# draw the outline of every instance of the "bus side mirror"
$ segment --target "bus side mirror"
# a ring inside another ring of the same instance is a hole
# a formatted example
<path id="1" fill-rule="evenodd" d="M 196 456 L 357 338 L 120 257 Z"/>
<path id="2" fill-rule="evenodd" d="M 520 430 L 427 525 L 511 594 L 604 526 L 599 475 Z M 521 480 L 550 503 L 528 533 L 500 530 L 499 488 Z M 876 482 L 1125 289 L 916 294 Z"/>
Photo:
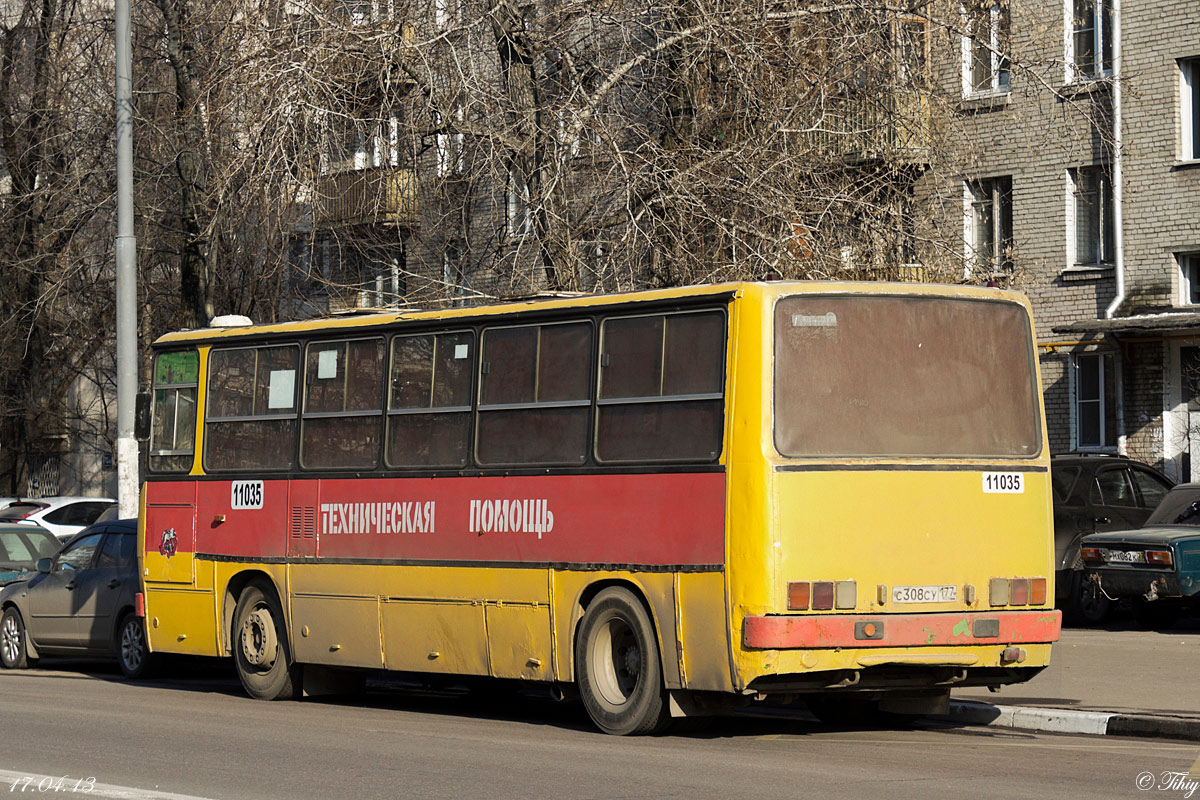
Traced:
<path id="1" fill-rule="evenodd" d="M 36 567 L 37 572 L 43 574 L 51 572 L 52 559 L 48 558 L 42 558 L 37 560 Z"/>
<path id="2" fill-rule="evenodd" d="M 138 441 L 145 442 L 150 438 L 151 418 L 151 394 L 147 392 L 141 392 L 136 395 L 134 430 L 135 437 Z"/>

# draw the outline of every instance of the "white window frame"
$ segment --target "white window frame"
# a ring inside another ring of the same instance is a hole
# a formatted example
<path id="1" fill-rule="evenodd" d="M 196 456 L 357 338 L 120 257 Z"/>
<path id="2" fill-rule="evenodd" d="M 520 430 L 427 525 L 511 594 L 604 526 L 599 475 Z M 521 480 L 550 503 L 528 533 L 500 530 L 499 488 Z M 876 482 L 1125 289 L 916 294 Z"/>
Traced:
<path id="1" fill-rule="evenodd" d="M 1200 252 L 1184 252 L 1175 254 L 1179 277 L 1179 306 L 1200 306 Z"/>
<path id="2" fill-rule="evenodd" d="M 1076 29 L 1074 9 L 1077 0 L 1064 0 L 1064 33 L 1066 57 L 1065 62 L 1066 69 L 1065 82 L 1070 83 L 1081 83 L 1105 79 L 1112 75 L 1112 67 L 1104 64 L 1105 33 L 1107 32 L 1110 40 L 1113 35 L 1112 0 L 1081 0 L 1091 3 L 1091 23 L 1094 66 L 1099 65 L 1098 69 L 1085 71 L 1080 68 L 1076 56 Z M 1105 11 L 1108 11 L 1110 24 L 1106 32 L 1105 26 Z M 1112 53 L 1113 42 L 1109 40 L 1107 44 Z"/>
<path id="3" fill-rule="evenodd" d="M 1097 451 L 1105 449 L 1107 440 L 1105 396 L 1106 392 L 1105 356 L 1103 352 L 1074 354 L 1071 361 L 1072 397 L 1071 413 L 1073 448 L 1081 451 Z M 1081 418 L 1081 408 L 1085 403 L 1098 405 L 1099 442 L 1083 442 Z M 1099 371 L 1098 380 L 1098 398 L 1081 398 L 1082 384 L 1080 374 L 1081 362 L 1086 360 L 1095 362 Z"/>
<path id="4" fill-rule="evenodd" d="M 461 21 L 462 13 L 462 5 L 460 0 L 434 0 L 434 21 L 438 30 L 444 30 L 452 25 L 456 25 Z"/>
<path id="5" fill-rule="evenodd" d="M 465 148 L 464 135 L 461 130 L 453 133 L 441 133 L 436 136 L 437 176 L 443 178 L 453 174 L 462 174 L 465 170 Z M 460 126 L 466 115 L 461 101 L 456 103 L 452 112 L 452 117 L 456 125 Z"/>
<path id="6" fill-rule="evenodd" d="M 1066 206 L 1067 210 L 1067 229 L 1068 269 L 1110 269 L 1115 262 L 1115 230 L 1112 237 L 1112 247 L 1106 247 L 1106 219 L 1115 226 L 1115 215 L 1112 211 L 1113 195 L 1111 178 L 1105 165 L 1089 165 L 1068 170 Z M 1094 173 L 1098 174 L 1100 182 L 1098 192 L 1099 203 L 1094 211 L 1088 212 L 1097 214 L 1098 249 L 1101 258 L 1093 261 L 1081 261 L 1078 246 L 1080 217 L 1079 206 L 1082 179 Z"/>
<path id="7" fill-rule="evenodd" d="M 510 168 L 507 176 L 505 196 L 505 217 L 507 234 L 511 236 L 524 236 L 532 231 L 532 216 L 530 212 L 530 193 L 527 185 L 516 170 Z"/>
<path id="8" fill-rule="evenodd" d="M 964 206 L 965 222 L 964 226 L 965 248 L 967 265 L 963 273 L 968 279 L 976 268 L 990 273 L 1011 272 L 1011 252 L 1013 245 L 1013 233 L 1011 226 L 1013 195 L 1011 176 L 994 176 L 964 182 Z M 980 228 L 979 210 L 986 202 L 991 204 L 991 257 L 985 261 L 976 245 L 979 240 Z M 1006 204 L 1011 229 L 1004 231 L 1004 213 Z M 1003 191 L 1006 180 L 1008 192 Z"/>
<path id="9" fill-rule="evenodd" d="M 1011 31 L 1011 19 L 1008 20 L 1010 31 L 1003 31 L 1001 23 L 1004 19 L 1001 6 L 1008 0 L 994 0 L 989 7 L 989 20 L 986 43 L 989 51 L 989 78 L 987 87 L 976 87 L 973 74 L 974 62 L 974 42 L 977 38 L 974 28 L 975 21 L 969 14 L 966 5 L 960 6 L 964 22 L 961 50 L 962 92 L 964 97 L 998 95 L 1008 94 L 1011 90 L 1011 58 L 1002 54 L 1005 46 L 1004 40 Z"/>
<path id="10" fill-rule="evenodd" d="M 1180 75 L 1180 124 L 1181 137 L 1180 158 L 1184 161 L 1200 160 L 1200 56 L 1178 59 Z"/>

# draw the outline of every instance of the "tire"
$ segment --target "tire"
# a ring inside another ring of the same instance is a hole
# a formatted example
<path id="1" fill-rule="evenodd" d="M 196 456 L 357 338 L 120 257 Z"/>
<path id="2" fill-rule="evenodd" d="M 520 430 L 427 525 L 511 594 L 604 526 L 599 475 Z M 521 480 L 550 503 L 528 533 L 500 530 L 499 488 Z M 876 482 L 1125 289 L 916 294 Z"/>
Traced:
<path id="1" fill-rule="evenodd" d="M 247 694 L 256 699 L 265 700 L 297 699 L 302 689 L 300 666 L 293 661 L 288 644 L 286 626 L 280 605 L 273 590 L 256 581 L 245 586 L 237 602 L 231 636 L 233 654 L 239 678 Z"/>
<path id="2" fill-rule="evenodd" d="M 644 735 L 663 731 L 670 721 L 656 634 L 648 614 L 638 599 L 628 589 L 613 587 L 600 592 L 586 610 L 576 638 L 575 657 L 577 686 L 584 705 L 593 722 L 604 732 L 616 735 Z"/>
<path id="3" fill-rule="evenodd" d="M 1164 631 L 1173 628 L 1180 618 L 1182 609 L 1176 604 L 1159 600 L 1149 602 L 1139 597 L 1133 601 L 1133 613 L 1138 626 L 1145 630 Z"/>
<path id="4" fill-rule="evenodd" d="M 1082 570 L 1077 569 L 1072 571 L 1069 593 L 1067 598 L 1065 612 L 1069 619 L 1076 624 L 1086 626 L 1096 626 L 1106 621 L 1112 612 L 1114 604 L 1101 590 L 1095 582 L 1086 580 Z"/>
<path id="5" fill-rule="evenodd" d="M 27 655 L 27 643 L 26 630 L 20 612 L 14 607 L 6 608 L 0 618 L 0 664 L 6 669 L 24 669 L 30 666 L 30 660 Z"/>
<path id="6" fill-rule="evenodd" d="M 130 612 L 125 614 L 117 628 L 114 646 L 122 673 L 129 679 L 134 680 L 149 677 L 153 672 L 156 660 L 149 650 L 144 620 Z"/>

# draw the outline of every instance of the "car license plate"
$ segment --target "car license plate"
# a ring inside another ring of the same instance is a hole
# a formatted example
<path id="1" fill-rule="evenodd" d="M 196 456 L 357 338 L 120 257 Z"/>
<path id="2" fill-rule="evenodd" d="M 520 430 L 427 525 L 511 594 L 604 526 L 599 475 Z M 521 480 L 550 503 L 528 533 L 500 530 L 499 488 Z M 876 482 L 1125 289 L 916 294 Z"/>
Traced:
<path id="1" fill-rule="evenodd" d="M 957 601 L 957 585 L 933 585 L 931 586 L 899 586 L 893 587 L 892 594 L 893 601 L 897 603 L 932 603 L 953 602 Z"/>
<path id="2" fill-rule="evenodd" d="M 1105 550 L 1105 560 L 1114 563 L 1145 563 L 1145 555 L 1143 551 Z"/>

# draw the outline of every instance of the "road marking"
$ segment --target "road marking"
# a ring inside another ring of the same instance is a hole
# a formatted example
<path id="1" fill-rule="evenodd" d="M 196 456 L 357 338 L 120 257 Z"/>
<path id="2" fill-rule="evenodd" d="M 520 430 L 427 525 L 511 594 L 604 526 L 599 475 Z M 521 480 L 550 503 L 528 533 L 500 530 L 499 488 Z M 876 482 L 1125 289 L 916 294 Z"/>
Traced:
<path id="1" fill-rule="evenodd" d="M 92 777 L 51 775 L 5 770 L 0 771 L 0 790 L 23 795 L 27 793 L 42 796 L 50 794 L 91 798 L 102 800 L 210 800 L 200 797 L 140 788 L 99 783 Z"/>

